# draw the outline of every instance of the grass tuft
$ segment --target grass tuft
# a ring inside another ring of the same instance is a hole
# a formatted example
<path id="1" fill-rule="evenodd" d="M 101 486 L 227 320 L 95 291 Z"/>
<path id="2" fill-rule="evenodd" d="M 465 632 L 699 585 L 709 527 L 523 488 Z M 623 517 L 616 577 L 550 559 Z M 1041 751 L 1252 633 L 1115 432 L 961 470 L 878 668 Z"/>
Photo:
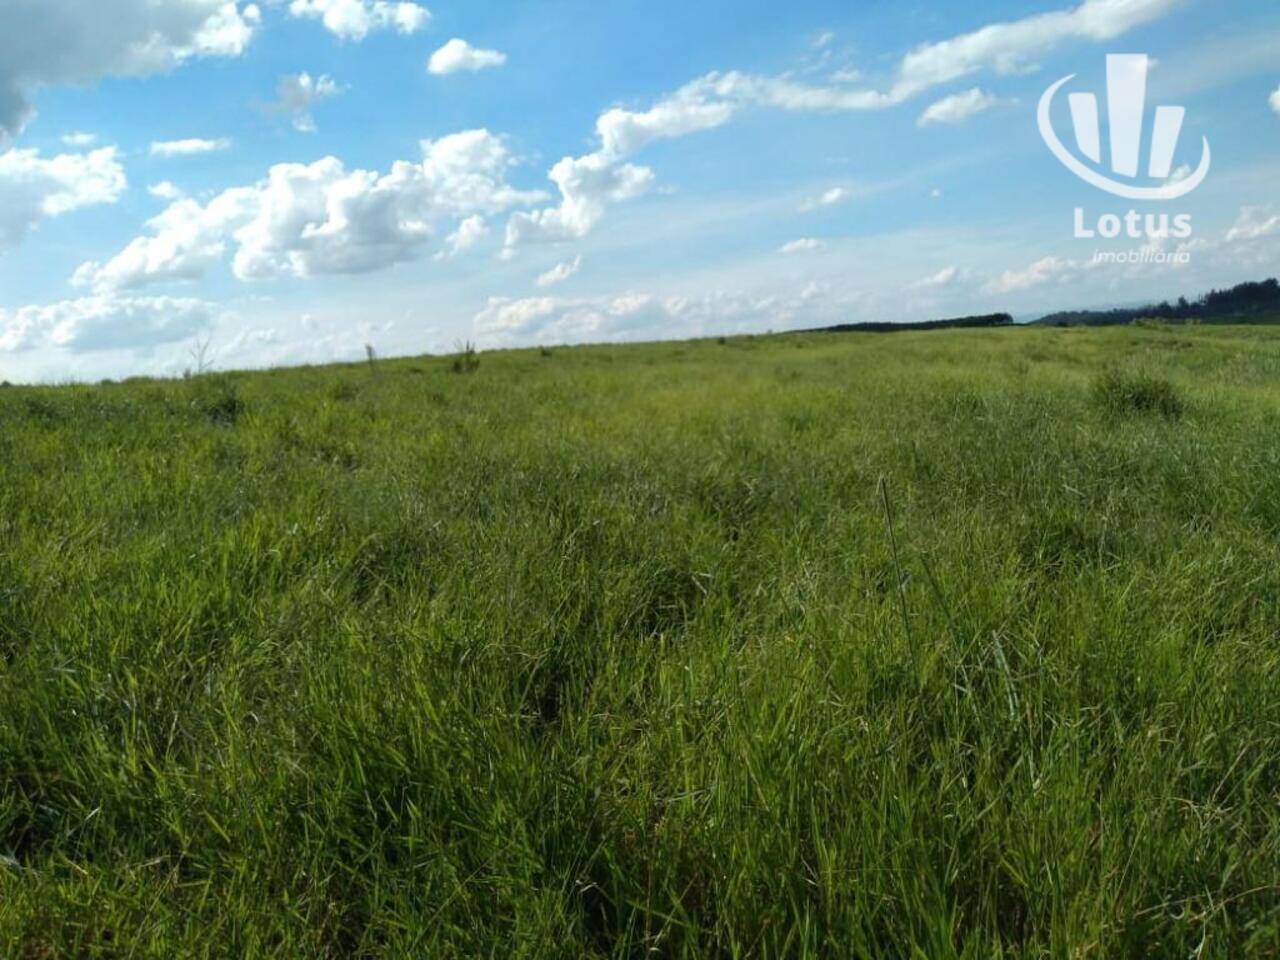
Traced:
<path id="1" fill-rule="evenodd" d="M 1186 408 L 1186 402 L 1180 390 L 1168 379 L 1146 372 L 1122 372 L 1111 368 L 1095 379 L 1092 390 L 1094 403 L 1108 414 L 1115 416 L 1131 414 L 1154 414 L 1170 419 L 1176 419 L 1182 416 Z"/>
<path id="2" fill-rule="evenodd" d="M 246 411 L 246 405 L 241 397 L 236 383 L 229 378 L 220 376 L 200 378 L 193 381 L 196 386 L 191 406 L 212 423 L 222 426 L 234 426 Z"/>

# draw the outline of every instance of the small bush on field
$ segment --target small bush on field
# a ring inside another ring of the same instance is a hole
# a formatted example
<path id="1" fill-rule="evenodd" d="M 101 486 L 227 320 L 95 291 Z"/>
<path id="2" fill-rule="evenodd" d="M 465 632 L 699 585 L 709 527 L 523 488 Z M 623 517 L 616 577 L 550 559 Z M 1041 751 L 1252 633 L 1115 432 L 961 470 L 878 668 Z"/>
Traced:
<path id="1" fill-rule="evenodd" d="M 346 381 L 340 381 L 331 388 L 330 395 L 333 400 L 339 402 L 344 402 L 354 400 L 358 394 L 358 391 L 354 385 Z"/>
<path id="2" fill-rule="evenodd" d="M 1121 415 L 1134 413 L 1157 414 L 1173 420 L 1180 417 L 1185 409 L 1185 402 L 1179 389 L 1171 382 L 1163 378 L 1144 373 L 1124 373 L 1113 370 L 1105 373 L 1095 381 L 1093 388 L 1093 401 L 1108 414 Z"/>
<path id="3" fill-rule="evenodd" d="M 192 403 L 192 408 L 209 419 L 214 424 L 233 427 L 246 410 L 245 404 L 239 396 L 236 386 L 231 380 L 217 380 L 201 381 Z"/>
<path id="4" fill-rule="evenodd" d="M 45 426 L 54 426 L 65 422 L 69 419 L 62 405 L 41 396 L 30 396 L 25 399 L 25 412 L 28 419 L 39 423 Z"/>
<path id="5" fill-rule="evenodd" d="M 479 368 L 480 362 L 478 353 L 474 344 L 468 342 L 461 348 L 459 353 L 454 359 L 452 365 L 452 372 L 460 374 L 468 374 L 473 373 Z"/>

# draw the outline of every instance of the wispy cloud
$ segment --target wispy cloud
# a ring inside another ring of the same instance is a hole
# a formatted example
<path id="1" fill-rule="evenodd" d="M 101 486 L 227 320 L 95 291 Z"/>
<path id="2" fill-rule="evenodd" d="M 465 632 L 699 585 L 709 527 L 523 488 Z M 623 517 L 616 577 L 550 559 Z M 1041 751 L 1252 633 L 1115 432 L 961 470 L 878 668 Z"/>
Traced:
<path id="1" fill-rule="evenodd" d="M 885 90 L 833 82 L 807 83 L 790 75 L 764 76 L 740 72 L 710 73 L 690 82 L 643 111 L 613 107 L 598 116 L 595 130 L 601 146 L 591 153 L 562 159 L 548 174 L 562 192 L 560 206 L 514 215 L 507 225 L 507 252 L 526 242 L 554 242 L 586 236 L 604 216 L 610 203 L 632 198 L 647 191 L 657 177 L 652 170 L 628 161 L 648 145 L 722 127 L 750 108 L 766 108 L 790 112 L 843 113 L 885 110 L 944 84 L 988 69 L 1004 75 L 1025 71 L 1034 59 L 1070 39 L 1110 40 L 1170 12 L 1180 0 L 1085 0 L 1076 6 L 1019 20 L 992 24 L 978 30 L 914 49 L 899 61 L 894 80 Z M 926 109 L 927 122 L 955 122 L 991 105 L 986 94 L 976 90 L 943 100 Z"/>
<path id="2" fill-rule="evenodd" d="M 975 87 L 967 91 L 946 97 L 928 106 L 918 118 L 917 125 L 921 127 L 938 124 L 958 124 L 990 108 L 998 103 L 998 98 L 991 94 Z"/>
<path id="3" fill-rule="evenodd" d="M 300 73 L 282 76 L 276 84 L 276 99 L 267 109 L 288 115 L 294 129 L 303 133 L 314 133 L 317 129 L 312 110 L 317 103 L 337 96 L 344 91 L 329 75 L 314 77 L 305 71 Z"/>
<path id="4" fill-rule="evenodd" d="M 189 138 L 180 140 L 151 142 L 150 153 L 154 157 L 167 158 L 181 157 L 213 153 L 228 150 L 231 146 L 231 141 L 227 138 L 209 139 Z"/>
<path id="5" fill-rule="evenodd" d="M 913 289 L 934 289 L 949 286 L 961 279 L 961 272 L 958 266 L 950 265 L 943 268 L 936 273 L 922 279 L 913 285 Z"/>
<path id="6" fill-rule="evenodd" d="M 560 263 L 537 277 L 535 281 L 536 287 L 545 288 L 562 283 L 578 273 L 582 265 L 582 258 L 580 254 L 573 260 Z"/>
<path id="7" fill-rule="evenodd" d="M 832 187 L 819 196 L 806 201 L 799 208 L 800 212 L 811 212 L 826 207 L 830 207 L 842 204 L 850 200 L 853 194 L 846 188 L 842 187 Z"/>
<path id="8" fill-rule="evenodd" d="M 815 238 L 801 238 L 789 242 L 781 246 L 778 252 L 784 255 L 792 255 L 817 251 L 823 247 L 823 242 Z"/>

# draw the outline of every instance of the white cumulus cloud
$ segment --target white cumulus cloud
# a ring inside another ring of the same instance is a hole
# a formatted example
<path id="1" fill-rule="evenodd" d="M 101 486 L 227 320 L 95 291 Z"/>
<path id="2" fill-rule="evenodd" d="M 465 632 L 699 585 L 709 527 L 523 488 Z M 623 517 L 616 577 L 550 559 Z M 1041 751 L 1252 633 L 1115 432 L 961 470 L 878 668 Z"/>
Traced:
<path id="1" fill-rule="evenodd" d="M 147 189 L 149 194 L 158 199 L 172 201 L 180 199 L 183 195 L 183 191 L 170 181 L 162 181 L 151 185 Z"/>
<path id="2" fill-rule="evenodd" d="M 127 187 L 126 175 L 113 146 L 85 153 L 63 154 L 45 158 L 36 149 L 11 149 L 0 154 L 0 248 L 18 244 L 41 219 L 63 215 L 86 206 L 115 203 Z"/>
<path id="3" fill-rule="evenodd" d="M 87 0 L 7 0 L 0 4 L 0 137 L 17 133 L 32 113 L 31 94 L 42 87 L 89 84 L 107 76 L 143 76 L 168 70 L 196 57 L 234 57 L 244 52 L 261 19 L 259 7 L 234 0 L 112 0 L 98 3 Z"/>
<path id="4" fill-rule="evenodd" d="M 384 0 L 292 0 L 288 9 L 294 17 L 320 20 L 327 30 L 343 40 L 360 41 L 373 31 L 391 29 L 406 35 L 414 33 L 423 28 L 430 22 L 431 14 L 424 6 L 410 2 L 388 2 Z"/>
<path id="5" fill-rule="evenodd" d="M 26 306 L 13 311 L 0 310 L 0 352 L 18 352 L 44 347 L 56 347 L 76 353 L 117 349 L 145 348 L 182 341 L 204 330 L 213 320 L 213 307 L 204 301 L 184 298 L 137 298 L 98 295 L 44 305 Z"/>
<path id="6" fill-rule="evenodd" d="M 507 224 L 506 245 L 509 250 L 524 242 L 569 240 L 586 236 L 604 215 L 608 204 L 638 197 L 649 190 L 654 180 L 653 172 L 648 168 L 628 163 L 621 163 L 602 153 L 595 153 L 576 158 L 566 156 L 552 168 L 548 178 L 560 189 L 561 201 L 559 206 L 515 214 Z"/>
<path id="7" fill-rule="evenodd" d="M 1280 87 L 1279 87 L 1270 95 L 1269 102 L 1272 110 L 1279 114 L 1280 114 Z"/>
<path id="8" fill-rule="evenodd" d="M 473 47 L 465 40 L 454 37 L 433 53 L 428 62 L 428 70 L 432 75 L 442 76 L 464 71 L 474 72 L 489 68 L 500 67 L 506 63 L 506 55 L 498 51 Z"/>
<path id="9" fill-rule="evenodd" d="M 198 277 L 233 249 L 232 268 L 236 277 L 244 281 L 276 276 L 371 272 L 416 256 L 443 224 L 455 224 L 477 215 L 490 215 L 545 199 L 545 192 L 520 191 L 506 183 L 507 170 L 515 163 L 502 139 L 485 130 L 472 130 L 421 143 L 422 160 L 395 162 L 387 173 L 347 169 L 339 159 L 329 156 L 310 164 L 277 164 L 257 184 L 229 189 L 203 205 L 189 199 L 180 200 L 149 222 L 150 233 L 137 238 L 106 263 L 84 263 L 72 278 L 77 285 L 98 290 L 129 289 L 152 283 Z M 463 235 L 477 232 L 473 221 Z"/>

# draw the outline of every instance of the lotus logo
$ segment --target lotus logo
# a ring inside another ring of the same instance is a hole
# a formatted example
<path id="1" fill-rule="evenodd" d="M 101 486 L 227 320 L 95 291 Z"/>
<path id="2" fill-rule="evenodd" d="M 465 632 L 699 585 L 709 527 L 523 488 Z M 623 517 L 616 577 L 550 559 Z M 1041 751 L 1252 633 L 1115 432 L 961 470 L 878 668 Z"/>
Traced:
<path id="1" fill-rule="evenodd" d="M 1172 200 L 1187 195 L 1203 182 L 1211 166 L 1211 151 L 1206 137 L 1199 166 L 1190 176 L 1168 183 L 1186 111 L 1182 106 L 1160 106 L 1156 108 L 1146 175 L 1154 180 L 1167 181 L 1158 186 L 1145 186 L 1114 179 L 1084 163 L 1060 141 L 1051 123 L 1051 108 L 1058 91 L 1075 77 L 1074 73 L 1053 84 L 1041 98 L 1038 114 L 1040 134 L 1057 159 L 1083 181 L 1114 195 L 1135 200 Z M 1146 55 L 1123 54 L 1107 56 L 1107 102 L 1111 174 L 1132 180 L 1138 176 L 1143 142 L 1149 60 Z M 1102 163 L 1098 100 L 1092 93 L 1070 93 L 1068 98 L 1078 152 L 1097 166 Z"/>

